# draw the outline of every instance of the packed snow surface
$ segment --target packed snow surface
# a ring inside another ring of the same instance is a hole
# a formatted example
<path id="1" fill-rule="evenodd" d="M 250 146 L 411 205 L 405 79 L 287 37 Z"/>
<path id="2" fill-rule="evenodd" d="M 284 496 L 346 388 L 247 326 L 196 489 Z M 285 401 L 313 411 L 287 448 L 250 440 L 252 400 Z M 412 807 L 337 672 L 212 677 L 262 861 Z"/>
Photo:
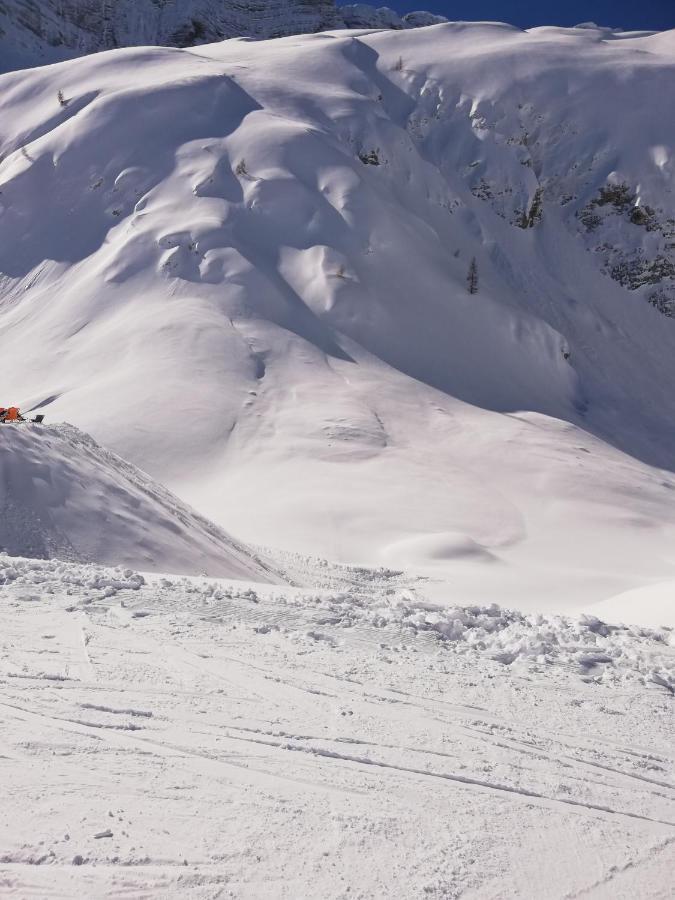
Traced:
<path id="1" fill-rule="evenodd" d="M 428 596 L 447 603 L 449 585 L 465 603 L 572 612 L 675 579 L 675 486 L 672 424 L 675 419 L 675 196 L 673 192 L 675 32 L 638 36 L 599 28 L 519 30 L 506 25 L 449 23 L 407 31 L 330 32 L 257 42 L 234 40 L 191 48 L 127 48 L 0 77 L 0 400 L 75 423 L 242 540 L 352 563 L 414 569 L 430 578 Z M 476 258 L 479 291 L 469 294 L 465 276 Z"/>
<path id="2" fill-rule="evenodd" d="M 291 580 L 313 581 L 313 590 L 149 575 L 55 561 L 0 557 L 0 713 L 2 717 L 0 779 L 6 786 L 0 823 L 0 884 L 3 897 L 279 898 L 514 898 L 625 900 L 668 897 L 675 860 L 675 801 L 672 700 L 675 658 L 672 629 L 627 627 L 587 617 L 526 616 L 496 607 L 442 608 L 424 601 L 425 582 L 394 571 L 338 566 L 288 555 L 275 560 Z"/>
<path id="3" fill-rule="evenodd" d="M 249 580 L 278 581 L 279 576 L 256 555 L 201 516 L 139 470 L 108 451 L 74 427 L 21 424 L 0 427 L 0 548 L 15 556 L 65 559 L 140 567 L 150 571 L 209 574 Z"/>

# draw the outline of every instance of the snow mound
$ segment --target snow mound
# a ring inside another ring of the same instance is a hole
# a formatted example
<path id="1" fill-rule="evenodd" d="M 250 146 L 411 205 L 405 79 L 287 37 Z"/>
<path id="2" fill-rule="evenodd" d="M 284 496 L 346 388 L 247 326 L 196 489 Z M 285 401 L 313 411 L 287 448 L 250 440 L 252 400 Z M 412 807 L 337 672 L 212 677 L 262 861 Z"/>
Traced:
<path id="1" fill-rule="evenodd" d="M 36 426 L 4 426 L 0 432 L 0 548 L 12 555 L 39 558 L 59 557 L 76 561 L 133 566 L 149 571 L 196 573 L 266 582 L 279 580 L 271 567 L 220 529 L 196 513 L 147 475 L 97 444 L 92 438 L 70 425 Z"/>
<path id="2" fill-rule="evenodd" d="M 487 561 L 494 558 L 490 552 L 466 535 L 449 532 L 447 533 L 418 535 L 396 542 L 392 545 L 383 549 L 382 557 L 386 564 L 407 566 L 459 559 L 477 559 Z"/>
<path id="3" fill-rule="evenodd" d="M 604 601 L 589 608 L 588 612 L 602 617 L 609 614 L 627 622 L 655 625 L 670 623 L 673 619 L 675 608 L 675 579 L 648 585 L 630 590 L 609 598 Z"/>
<path id="4" fill-rule="evenodd" d="M 83 588 L 90 592 L 100 591 L 102 597 L 113 597 L 121 591 L 138 591 L 146 582 L 145 577 L 129 568 L 118 567 L 107 569 L 89 564 L 74 564 L 64 560 L 54 559 L 43 560 L 11 556 L 5 553 L 0 553 L 0 585 L 19 587 L 22 592 L 21 597 L 25 600 L 40 600 L 39 592 L 51 595 L 60 590 L 67 594 L 75 588 Z M 30 587 L 35 593 L 25 592 Z"/>

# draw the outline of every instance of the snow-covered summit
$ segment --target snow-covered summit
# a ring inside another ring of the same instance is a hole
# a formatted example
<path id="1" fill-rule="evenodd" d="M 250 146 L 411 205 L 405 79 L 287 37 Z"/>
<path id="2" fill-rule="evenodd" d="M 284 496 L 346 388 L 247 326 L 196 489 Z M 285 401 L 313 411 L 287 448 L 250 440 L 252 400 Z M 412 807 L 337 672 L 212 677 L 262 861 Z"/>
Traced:
<path id="1" fill-rule="evenodd" d="M 97 444 L 87 435 L 70 425 L 47 426 L 5 425 L 0 432 L 0 549 L 14 556 L 61 559 L 136 567 L 146 571 L 185 573 L 202 572 L 225 577 L 276 583 L 280 579 L 271 567 L 223 531 L 192 510 L 147 475 Z"/>
<path id="2" fill-rule="evenodd" d="M 444 17 L 424 12 L 414 12 L 401 17 L 387 7 L 377 8 L 363 4 L 336 7 L 335 0 L 180 0 L 116 0 L 112 3 L 94 0 L 7 0 L 0 4 L 0 72 L 53 62 L 117 47 L 151 45 L 188 47 L 234 37 L 263 39 L 342 28 L 404 29 L 424 26 L 446 21 Z"/>

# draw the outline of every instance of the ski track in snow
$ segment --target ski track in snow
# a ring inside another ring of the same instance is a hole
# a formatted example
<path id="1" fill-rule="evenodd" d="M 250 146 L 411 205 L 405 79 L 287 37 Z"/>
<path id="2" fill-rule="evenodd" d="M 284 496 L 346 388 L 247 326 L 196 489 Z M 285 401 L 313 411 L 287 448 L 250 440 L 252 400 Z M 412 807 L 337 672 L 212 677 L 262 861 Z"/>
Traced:
<path id="1" fill-rule="evenodd" d="M 4 782 L 13 784 L 4 811 L 0 860 L 0 893 L 7 896 L 176 897 L 664 897 L 675 849 L 675 784 L 672 746 L 672 630 L 611 626 L 596 620 L 520 615 L 496 608 L 475 608 L 455 609 L 435 607 L 424 599 L 424 581 L 398 572 L 342 566 L 280 553 L 274 561 L 291 579 L 318 586 L 299 588 L 147 575 L 77 564 L 0 556 L 1 661 L 0 670 L 1 764 Z M 599 660 L 594 667 L 585 662 L 593 643 Z"/>

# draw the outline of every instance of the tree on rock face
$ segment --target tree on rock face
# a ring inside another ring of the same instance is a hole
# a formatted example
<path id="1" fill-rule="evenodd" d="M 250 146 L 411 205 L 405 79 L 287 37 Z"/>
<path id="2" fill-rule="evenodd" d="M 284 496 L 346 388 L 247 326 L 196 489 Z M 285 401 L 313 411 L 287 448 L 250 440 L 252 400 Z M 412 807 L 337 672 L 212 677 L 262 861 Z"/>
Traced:
<path id="1" fill-rule="evenodd" d="M 470 263 L 467 275 L 467 286 L 469 294 L 476 294 L 478 291 L 478 271 L 476 259 L 474 256 Z"/>

